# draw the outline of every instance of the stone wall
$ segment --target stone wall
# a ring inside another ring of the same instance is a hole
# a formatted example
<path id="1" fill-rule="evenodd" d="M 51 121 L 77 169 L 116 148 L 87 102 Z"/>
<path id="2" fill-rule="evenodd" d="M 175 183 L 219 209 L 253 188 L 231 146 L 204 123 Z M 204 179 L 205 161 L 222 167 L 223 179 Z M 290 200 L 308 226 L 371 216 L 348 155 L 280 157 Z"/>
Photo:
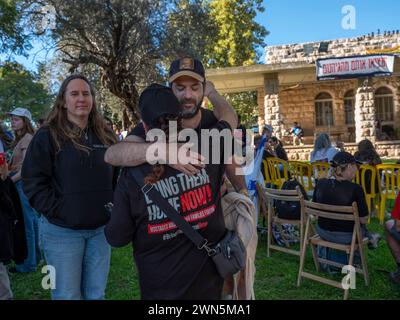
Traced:
<path id="1" fill-rule="evenodd" d="M 398 30 L 395 34 L 361 36 L 360 37 L 322 41 L 328 43 L 328 48 L 327 52 L 319 52 L 319 47 L 321 42 L 313 42 L 297 44 L 292 44 L 266 47 L 265 63 L 268 64 L 285 63 L 298 62 L 302 61 L 311 63 L 315 62 L 318 58 L 341 57 L 356 55 L 364 55 L 369 53 L 373 50 L 391 49 L 400 46 L 400 34 Z M 309 55 L 305 55 L 304 50 L 304 45 L 312 46 L 312 51 Z"/>
<path id="2" fill-rule="evenodd" d="M 280 120 L 281 114 L 280 107 L 279 94 L 267 94 L 265 97 L 264 103 L 265 117 L 265 123 L 271 125 L 273 129 L 275 134 L 279 133 L 280 136 Z"/>
<path id="3" fill-rule="evenodd" d="M 296 120 L 305 130 L 305 135 L 309 137 L 313 137 L 320 132 L 330 132 L 333 141 L 339 138 L 346 142 L 352 142 L 359 141 L 366 138 L 374 140 L 375 129 L 374 124 L 375 116 L 374 97 L 374 93 L 379 87 L 386 86 L 393 92 L 394 116 L 394 127 L 398 132 L 400 137 L 400 89 L 400 79 L 397 77 L 378 77 L 371 80 L 367 87 L 359 86 L 358 79 L 329 81 L 305 84 L 301 84 L 296 86 L 280 86 L 279 93 L 279 104 L 280 118 L 284 123 L 284 129 L 288 130 Z M 315 99 L 318 94 L 323 92 L 327 92 L 332 96 L 333 112 L 333 120 L 334 124 L 332 127 L 324 126 L 320 126 L 316 127 L 315 112 Z M 355 107 L 360 110 L 355 110 L 355 124 L 350 126 L 345 124 L 345 119 L 344 96 L 349 90 L 353 90 Z M 272 124 L 272 121 L 276 121 L 279 117 L 272 115 L 267 115 L 273 110 L 267 107 L 266 101 L 270 98 L 269 96 L 261 106 L 259 103 L 260 119 L 263 117 L 263 123 Z M 354 130 L 357 123 L 360 130 Z M 356 141 L 355 131 L 359 134 Z M 311 143 L 310 138 L 307 138 L 306 142 Z"/>
<path id="4" fill-rule="evenodd" d="M 345 125 L 344 100 L 344 96 L 348 90 L 352 90 L 356 91 L 357 87 L 357 80 L 347 80 L 345 81 L 329 81 L 310 84 L 306 84 L 300 85 L 294 88 L 282 86 L 279 93 L 281 118 L 284 122 L 286 129 L 289 129 L 295 121 L 299 123 L 305 131 L 305 136 L 312 136 L 319 132 L 329 132 L 333 135 L 341 133 L 341 138 L 348 142 L 349 134 L 348 126 Z M 322 92 L 327 92 L 332 96 L 333 104 L 333 117 L 334 127 L 325 126 L 315 127 L 315 97 Z"/>
<path id="5" fill-rule="evenodd" d="M 333 141 L 340 139 L 346 142 L 354 142 L 367 138 L 374 141 L 376 132 L 375 123 L 376 116 L 375 101 L 375 92 L 379 87 L 386 86 L 393 92 L 394 122 L 386 124 L 393 125 L 396 132 L 396 137 L 400 137 L 400 77 L 395 75 L 390 77 L 375 77 L 369 78 L 369 82 L 365 84 L 357 79 L 329 81 L 310 81 L 305 83 L 300 80 L 295 85 L 287 85 L 277 84 L 278 92 L 265 92 L 271 83 L 270 78 L 279 79 L 282 73 L 278 72 L 273 76 L 266 78 L 264 88 L 258 90 L 259 116 L 259 125 L 271 124 L 279 133 L 289 129 L 296 120 L 305 129 L 306 143 L 312 143 L 316 134 L 320 132 L 329 132 Z M 300 62 L 306 62 L 313 64 L 317 58 L 339 57 L 372 54 L 374 50 L 400 50 L 400 31 L 397 32 L 343 39 L 325 41 L 328 45 L 327 52 L 319 52 L 320 42 L 295 44 L 267 47 L 265 64 L 284 64 Z M 323 92 L 329 93 L 332 97 L 333 111 L 333 126 L 316 126 L 315 109 L 315 100 L 317 95 Z M 355 110 L 355 123 L 351 125 L 345 125 L 345 119 L 344 96 L 349 90 L 353 90 Z M 312 46 L 312 52 L 306 56 L 304 50 L 304 45 Z M 395 70 L 400 70 L 400 61 L 396 58 L 395 65 Z M 283 126 L 278 124 L 283 120 Z"/>
<path id="6" fill-rule="evenodd" d="M 356 143 L 362 140 L 365 138 L 375 142 L 376 137 L 375 132 L 376 131 L 375 124 L 376 115 L 374 97 L 374 88 L 366 84 L 366 85 L 357 89 L 355 101 L 355 114 L 356 136 Z"/>
<path id="7" fill-rule="evenodd" d="M 383 141 L 374 143 L 376 149 L 381 158 L 396 159 L 400 159 L 400 140 L 393 141 Z M 284 146 L 285 149 L 288 155 L 289 160 L 304 161 L 309 161 L 310 157 L 310 154 L 313 149 L 313 145 L 305 145 L 300 147 L 288 146 Z M 345 150 L 353 154 L 357 151 L 357 143 L 345 143 Z"/>

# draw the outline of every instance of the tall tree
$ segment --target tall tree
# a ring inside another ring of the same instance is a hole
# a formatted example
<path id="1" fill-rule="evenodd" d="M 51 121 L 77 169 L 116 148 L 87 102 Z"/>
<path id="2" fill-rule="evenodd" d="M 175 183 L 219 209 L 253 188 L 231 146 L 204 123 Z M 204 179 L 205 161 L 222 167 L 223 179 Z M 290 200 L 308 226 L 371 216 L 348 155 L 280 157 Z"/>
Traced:
<path id="1" fill-rule="evenodd" d="M 0 66 L 0 114 L 4 115 L 8 112 L 17 107 L 21 107 L 26 108 L 31 111 L 33 118 L 37 120 L 45 115 L 49 110 L 52 99 L 52 97 L 38 80 L 36 76 L 22 67 L 22 66 L 16 63 L 7 62 L 2 66 Z"/>
<path id="2" fill-rule="evenodd" d="M 71 67 L 69 71 L 74 72 L 82 65 L 91 64 L 100 67 L 102 85 L 121 100 L 124 106 L 123 118 L 125 127 L 138 120 L 139 116 L 137 108 L 137 103 L 140 90 L 150 82 L 158 79 L 158 63 L 161 57 L 159 45 L 165 19 L 165 1 L 145 0 L 126 1 L 122 0 L 68 0 L 30 0 L 32 7 L 40 7 L 46 5 L 52 8 L 51 13 L 56 15 L 52 35 L 57 49 L 65 55 L 65 60 Z"/>
<path id="3" fill-rule="evenodd" d="M 244 66 L 254 64 L 258 59 L 260 55 L 258 49 L 264 46 L 264 39 L 268 33 L 266 29 L 255 21 L 257 11 L 263 12 L 262 0 L 210 0 L 210 18 L 214 21 L 218 28 L 218 34 L 215 40 L 209 43 L 207 58 L 210 67 Z"/>
<path id="4" fill-rule="evenodd" d="M 203 60 L 209 43 L 214 41 L 217 34 L 216 26 L 210 16 L 209 0 L 175 0 L 171 6 L 166 27 L 166 35 L 161 45 L 166 64 L 172 60 L 182 56 L 189 55 L 197 58 Z"/>
<path id="5" fill-rule="evenodd" d="M 22 4 L 22 0 L 0 0 L 0 53 L 8 53 L 25 54 L 25 50 L 30 48 L 28 37 L 24 32 L 22 25 L 20 22 L 22 15 L 21 8 Z"/>
<path id="6" fill-rule="evenodd" d="M 258 61 L 261 54 L 260 50 L 265 46 L 264 39 L 268 34 L 267 30 L 255 21 L 257 12 L 263 12 L 262 0 L 210 0 L 210 18 L 217 25 L 218 33 L 213 41 L 208 42 L 207 50 L 206 54 L 208 66 L 214 68 L 252 65 Z M 256 92 L 242 92 L 236 93 L 224 94 L 227 99 L 241 116 L 241 122 L 248 125 L 255 124 L 257 117 L 257 96 Z"/>

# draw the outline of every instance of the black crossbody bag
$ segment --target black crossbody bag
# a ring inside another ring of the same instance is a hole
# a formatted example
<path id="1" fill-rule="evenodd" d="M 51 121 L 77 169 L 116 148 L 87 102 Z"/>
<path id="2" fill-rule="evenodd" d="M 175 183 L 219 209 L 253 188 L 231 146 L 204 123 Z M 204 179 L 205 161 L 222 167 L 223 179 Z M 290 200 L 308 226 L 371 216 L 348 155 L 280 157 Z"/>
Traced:
<path id="1" fill-rule="evenodd" d="M 143 193 L 157 205 L 167 216 L 194 244 L 198 250 L 204 250 L 207 252 L 208 256 L 212 258 L 221 277 L 225 278 L 234 274 L 244 269 L 246 260 L 246 250 L 241 240 L 235 231 L 227 230 L 225 235 L 217 244 L 212 245 L 184 219 L 156 189 L 153 184 L 144 184 L 144 175 L 142 172 L 142 167 L 130 168 L 129 170 L 136 183 L 137 182 Z"/>

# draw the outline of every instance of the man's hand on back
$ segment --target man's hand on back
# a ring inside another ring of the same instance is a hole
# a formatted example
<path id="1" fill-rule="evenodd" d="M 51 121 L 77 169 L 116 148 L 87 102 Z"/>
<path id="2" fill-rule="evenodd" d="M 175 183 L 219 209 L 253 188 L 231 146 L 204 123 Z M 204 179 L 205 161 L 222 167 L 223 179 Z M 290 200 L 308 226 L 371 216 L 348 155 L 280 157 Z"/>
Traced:
<path id="1" fill-rule="evenodd" d="M 190 150 L 194 146 L 188 143 L 182 144 L 176 144 L 175 146 L 164 143 L 160 143 L 156 145 L 161 154 L 165 154 L 166 155 L 165 159 L 159 159 L 164 163 L 175 169 L 184 173 L 191 176 L 197 174 L 201 169 L 205 167 L 205 161 L 204 157 L 200 154 Z M 176 154 L 171 154 L 169 151 L 176 152 Z M 153 159 L 148 159 L 146 160 L 150 161 Z"/>

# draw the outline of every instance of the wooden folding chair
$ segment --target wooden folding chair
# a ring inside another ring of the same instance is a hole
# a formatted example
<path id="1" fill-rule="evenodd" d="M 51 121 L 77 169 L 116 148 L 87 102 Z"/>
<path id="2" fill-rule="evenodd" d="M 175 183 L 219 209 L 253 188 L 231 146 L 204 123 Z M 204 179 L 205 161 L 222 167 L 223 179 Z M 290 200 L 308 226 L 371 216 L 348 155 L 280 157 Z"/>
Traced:
<path id="1" fill-rule="evenodd" d="M 267 256 L 270 257 L 270 249 L 275 250 L 287 253 L 294 255 L 300 256 L 300 250 L 289 249 L 289 244 L 284 240 L 287 248 L 272 244 L 272 224 L 276 224 L 280 230 L 283 223 L 284 224 L 290 224 L 298 226 L 300 235 L 299 243 L 301 248 L 303 240 L 304 228 L 304 215 L 301 208 L 300 219 L 296 220 L 288 219 L 283 219 L 279 218 L 275 210 L 274 205 L 274 200 L 289 201 L 299 201 L 304 198 L 299 188 L 297 185 L 296 190 L 282 190 L 267 188 L 264 189 L 266 200 L 268 204 L 268 210 L 267 208 L 268 216 L 267 222 L 268 224 L 267 229 L 268 233 L 267 240 Z"/>
<path id="2" fill-rule="evenodd" d="M 307 163 L 299 161 L 289 161 L 289 170 L 293 178 L 294 178 L 303 186 L 306 191 L 307 192 L 313 190 L 313 186 L 312 179 L 313 169 L 311 165 Z"/>
<path id="3" fill-rule="evenodd" d="M 379 209 L 378 218 L 381 224 L 383 224 L 385 212 L 386 204 L 386 200 L 391 199 L 396 199 L 397 194 L 400 190 L 400 164 L 380 164 L 376 166 L 377 173 L 380 183 L 379 182 L 380 194 L 380 205 Z"/>
<path id="4" fill-rule="evenodd" d="M 267 158 L 267 161 L 272 185 L 276 186 L 277 189 L 280 189 L 285 181 L 289 179 L 288 163 L 282 159 L 270 157 L 271 158 Z M 282 170 L 283 172 L 280 171 Z"/>
<path id="5" fill-rule="evenodd" d="M 314 263 L 317 271 L 320 272 L 320 263 L 342 268 L 344 264 L 318 257 L 317 252 L 317 245 L 346 252 L 348 255 L 348 265 L 353 266 L 356 272 L 363 274 L 366 286 L 370 285 L 367 265 L 364 252 L 364 247 L 368 242 L 368 238 L 362 238 L 358 210 L 356 202 L 353 203 L 352 206 L 337 206 L 315 203 L 301 199 L 302 204 L 306 220 L 304 240 L 301 250 L 299 272 L 296 286 L 300 286 L 302 277 L 336 287 L 344 290 L 344 299 L 348 299 L 348 288 L 343 288 L 342 283 L 313 274 L 303 271 L 308 246 L 311 246 Z M 324 240 L 316 233 L 311 223 L 313 218 L 318 218 L 320 217 L 343 221 L 353 221 L 354 225 L 351 243 L 346 245 Z M 354 266 L 354 255 L 356 250 L 358 250 L 361 258 L 361 269 Z"/>

